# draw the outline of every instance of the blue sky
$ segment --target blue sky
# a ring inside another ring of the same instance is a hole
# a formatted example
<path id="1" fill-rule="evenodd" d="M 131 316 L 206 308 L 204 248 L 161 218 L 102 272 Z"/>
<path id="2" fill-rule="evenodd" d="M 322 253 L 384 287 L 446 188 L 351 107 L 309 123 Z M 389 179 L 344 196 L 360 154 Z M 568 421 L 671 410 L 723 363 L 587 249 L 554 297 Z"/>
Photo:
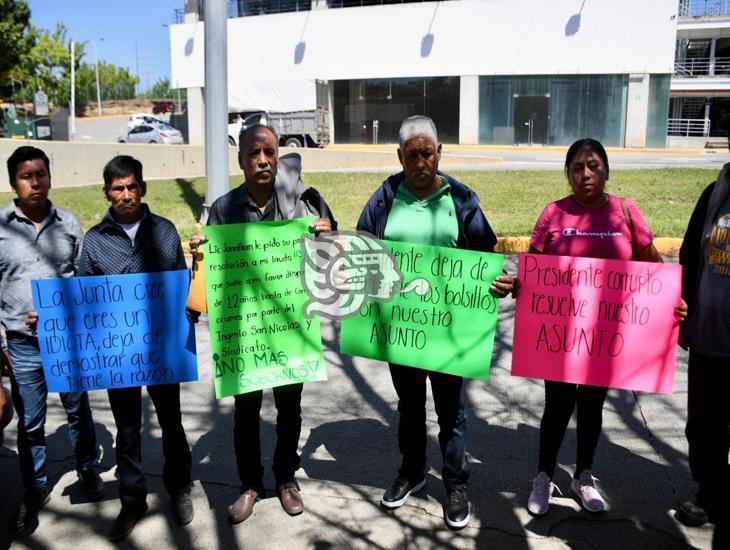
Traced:
<path id="1" fill-rule="evenodd" d="M 174 9 L 184 9 L 184 0 L 29 0 L 32 24 L 38 28 L 54 30 L 57 22 L 62 22 L 69 30 L 69 35 L 77 42 L 91 40 L 96 41 L 100 60 L 128 68 L 132 74 L 137 74 L 137 64 L 139 68 L 140 83 L 143 90 L 152 85 L 160 78 L 170 75 L 169 30 L 162 26 L 174 23 Z M 83 62 L 94 63 L 94 46 L 86 43 Z M 137 54 L 135 54 L 135 41 L 137 45 Z"/>

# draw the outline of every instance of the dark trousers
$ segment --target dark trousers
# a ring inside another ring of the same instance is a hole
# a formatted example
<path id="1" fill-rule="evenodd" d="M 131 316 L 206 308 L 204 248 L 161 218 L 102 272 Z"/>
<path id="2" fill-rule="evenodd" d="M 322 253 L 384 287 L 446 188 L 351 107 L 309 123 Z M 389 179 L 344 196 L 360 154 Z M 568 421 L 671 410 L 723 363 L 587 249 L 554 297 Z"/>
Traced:
<path id="1" fill-rule="evenodd" d="M 398 433 L 399 448 L 402 455 L 402 464 L 399 470 L 399 475 L 414 483 L 422 480 L 425 476 L 427 435 L 426 422 L 426 378 L 430 379 L 440 431 L 438 436 L 443 463 L 442 478 L 446 488 L 466 488 L 470 471 L 465 449 L 465 434 L 466 426 L 465 411 L 462 399 L 463 378 L 456 376 L 405 366 L 390 364 L 390 371 L 394 386 L 399 399 L 398 410 L 400 414 Z"/>
<path id="2" fill-rule="evenodd" d="M 238 473 L 241 481 L 241 492 L 251 489 L 262 492 L 264 471 L 261 458 L 260 415 L 263 391 L 256 391 L 235 396 L 234 442 Z M 273 471 L 277 484 L 294 480 L 294 475 L 300 464 L 300 458 L 297 451 L 301 427 L 301 397 L 303 383 L 272 388 L 277 412 L 276 428 L 277 440 L 273 460 Z"/>
<path id="3" fill-rule="evenodd" d="M 142 464 L 141 449 L 142 404 L 140 387 L 108 389 L 108 395 L 117 430 L 116 446 L 117 473 L 119 480 L 119 496 L 123 507 L 141 507 L 146 500 L 147 488 Z M 159 424 L 162 431 L 163 453 L 164 457 L 163 478 L 166 489 L 171 496 L 175 496 L 190 485 L 192 461 L 191 454 L 181 420 L 179 384 L 147 385 L 147 391 L 154 405 Z"/>
<path id="4" fill-rule="evenodd" d="M 730 359 L 709 357 L 691 350 L 689 357 L 688 384 L 688 415 L 686 433 L 689 446 L 689 464 L 692 476 L 699 486 L 698 499 L 715 507 L 727 502 L 727 494 L 730 489 L 730 467 L 728 460 L 730 429 L 730 401 L 727 396 L 730 385 Z M 726 509 L 724 514 L 730 514 Z"/>
<path id="5" fill-rule="evenodd" d="M 550 381 L 545 381 L 545 405 L 540 427 L 539 471 L 544 471 L 552 478 L 556 466 L 558 453 L 573 411 L 577 407 L 577 455 L 575 476 L 577 477 L 583 470 L 592 468 L 595 452 L 602 428 L 602 411 L 607 392 L 607 388 Z"/>

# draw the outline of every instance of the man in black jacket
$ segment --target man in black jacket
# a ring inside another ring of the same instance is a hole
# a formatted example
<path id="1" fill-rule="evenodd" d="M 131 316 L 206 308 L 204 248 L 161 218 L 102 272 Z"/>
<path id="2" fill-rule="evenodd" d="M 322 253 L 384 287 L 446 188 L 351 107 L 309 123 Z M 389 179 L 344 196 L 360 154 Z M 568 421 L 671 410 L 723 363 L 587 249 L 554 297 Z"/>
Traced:
<path id="1" fill-rule="evenodd" d="M 433 120 L 424 116 L 414 116 L 405 119 L 400 127 L 398 157 L 404 171 L 390 177 L 375 191 L 362 212 L 357 228 L 382 239 L 489 252 L 494 250 L 497 239 L 480 208 L 478 196 L 468 187 L 438 170 L 441 148 Z M 467 526 L 470 516 L 466 489 L 470 471 L 465 448 L 466 419 L 462 396 L 463 378 L 390 363 L 390 373 L 399 400 L 398 409 L 400 416 L 398 435 L 402 464 L 394 482 L 385 492 L 380 503 L 387 508 L 397 508 L 403 505 L 411 494 L 425 487 L 426 443 L 427 434 L 425 422 L 426 378 L 430 379 L 434 401 L 440 427 L 439 440 L 443 462 L 442 477 L 446 489 L 445 520 L 449 528 L 458 529 Z M 513 289 L 513 278 L 507 275 L 500 275 L 493 284 L 491 289 L 502 298 Z"/>
<path id="2" fill-rule="evenodd" d="M 687 302 L 689 314 L 681 336 L 683 346 L 689 347 L 688 384 L 688 408 L 686 432 L 689 448 L 689 463 L 692 477 L 698 484 L 698 491 L 695 497 L 679 506 L 676 516 L 685 525 L 696 526 L 730 517 L 730 465 L 728 461 L 730 422 L 730 402 L 727 398 L 727 391 L 730 381 L 730 163 L 724 165 L 716 181 L 708 186 L 701 195 L 690 219 L 680 252 L 680 262 L 683 267 L 683 299 Z M 730 114 L 720 120 L 720 126 L 726 130 L 730 127 Z"/>

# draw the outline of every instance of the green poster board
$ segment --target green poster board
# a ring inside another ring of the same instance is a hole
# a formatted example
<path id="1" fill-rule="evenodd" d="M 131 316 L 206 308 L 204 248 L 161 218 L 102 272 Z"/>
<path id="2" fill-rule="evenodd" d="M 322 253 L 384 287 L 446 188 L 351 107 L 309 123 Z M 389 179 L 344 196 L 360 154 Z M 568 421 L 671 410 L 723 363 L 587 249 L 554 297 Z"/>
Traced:
<path id="1" fill-rule="evenodd" d="M 301 257 L 300 236 L 309 232 L 309 224 L 313 217 L 294 220 L 211 226 L 202 228 L 209 239 L 203 248 L 211 347 L 217 398 L 295 383 L 327 380 L 322 350 L 319 318 L 306 319 L 300 314 L 307 297 L 300 282 Z"/>
<path id="2" fill-rule="evenodd" d="M 431 289 L 422 296 L 413 293 L 397 294 L 391 302 L 366 301 L 355 316 L 342 321 L 340 343 L 341 352 L 485 381 L 488 377 L 497 320 L 499 299 L 491 294 L 489 289 L 495 277 L 502 273 L 503 255 L 390 241 L 383 241 L 394 254 L 395 262 L 404 276 L 404 285 L 416 277 L 428 279 Z"/>

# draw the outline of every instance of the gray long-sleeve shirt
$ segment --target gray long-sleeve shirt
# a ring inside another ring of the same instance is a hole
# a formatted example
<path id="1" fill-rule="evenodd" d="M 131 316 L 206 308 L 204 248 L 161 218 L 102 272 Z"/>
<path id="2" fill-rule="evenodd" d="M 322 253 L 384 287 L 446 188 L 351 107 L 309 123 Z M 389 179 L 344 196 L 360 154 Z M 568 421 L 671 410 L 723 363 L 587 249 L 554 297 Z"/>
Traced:
<path id="1" fill-rule="evenodd" d="M 31 289 L 31 280 L 36 279 L 73 277 L 76 272 L 83 242 L 83 232 L 79 222 L 73 214 L 50 203 L 48 214 L 37 230 L 32 222 L 17 209 L 15 201 L 0 209 L 0 321 L 7 331 L 18 332 L 30 335 L 25 323 L 28 312 L 34 310 Z"/>

